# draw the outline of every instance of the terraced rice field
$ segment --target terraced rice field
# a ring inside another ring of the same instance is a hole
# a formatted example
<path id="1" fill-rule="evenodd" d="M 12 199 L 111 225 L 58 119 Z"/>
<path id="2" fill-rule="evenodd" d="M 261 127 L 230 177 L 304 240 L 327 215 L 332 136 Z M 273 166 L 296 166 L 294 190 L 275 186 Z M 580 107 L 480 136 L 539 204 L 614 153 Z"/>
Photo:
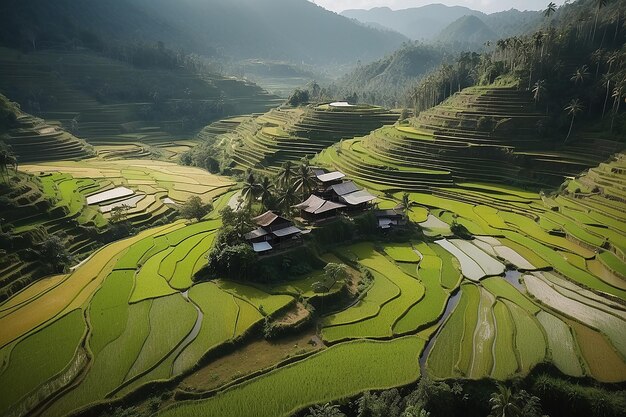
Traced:
<path id="1" fill-rule="evenodd" d="M 101 193 L 111 192 L 115 189 L 128 189 L 134 193 L 118 194 L 113 200 L 105 193 L 103 202 L 94 191 L 90 208 L 100 213 L 99 215 L 105 219 L 110 218 L 111 213 L 108 209 L 112 202 L 117 202 L 132 206 L 126 215 L 133 225 L 141 226 L 172 215 L 173 209 L 170 200 L 175 204 L 181 204 L 192 196 L 199 196 L 203 201 L 208 202 L 228 192 L 234 183 L 226 178 L 210 174 L 203 170 L 167 162 L 138 160 L 115 160 L 89 159 L 91 160 L 74 162 L 70 161 L 45 163 L 34 165 L 24 165 L 19 168 L 23 171 L 37 175 L 43 175 L 42 180 L 49 174 L 56 175 L 70 175 L 76 179 L 88 179 L 94 183 L 97 191 Z M 135 196 L 144 196 L 141 200 L 129 204 L 129 198 L 134 200 Z"/>
<path id="2" fill-rule="evenodd" d="M 242 123 L 233 131 L 218 138 L 227 144 L 226 150 L 240 171 L 244 171 L 250 168 L 261 171 L 274 171 L 286 160 L 297 161 L 306 156 L 310 157 L 341 140 L 363 135 L 386 124 L 394 123 L 398 118 L 398 114 L 379 107 L 365 105 L 346 108 L 323 106 L 293 109 L 287 108 L 278 108 L 261 115 L 251 117 Z"/>
<path id="3" fill-rule="evenodd" d="M 379 195 L 385 208 L 397 206 L 406 190 L 412 203 L 410 219 L 422 232 L 401 243 L 393 243 L 393 235 L 377 241 L 334 246 L 322 260 L 349 264 L 353 275 L 365 281 L 349 283 L 361 290 L 353 300 L 340 285 L 330 290 L 333 298 L 341 299 L 330 312 L 321 308 L 319 320 L 299 333 L 315 350 L 304 349 L 263 369 L 229 375 L 214 383 L 215 393 L 183 384 L 174 389 L 185 398 L 159 411 L 159 416 L 233 415 L 288 416 L 313 404 L 348 398 L 361 392 L 405 385 L 425 374 L 434 379 L 510 379 L 526 375 L 541 363 L 550 363 L 563 374 L 609 382 L 626 382 L 626 284 L 624 199 L 616 198 L 626 183 L 626 155 L 619 154 L 566 185 L 560 194 L 548 194 L 495 182 L 497 178 L 519 176 L 520 170 L 512 162 L 494 163 L 504 145 L 514 148 L 512 153 L 542 160 L 530 182 L 553 185 L 569 173 L 604 157 L 612 145 L 597 142 L 598 155 L 582 155 L 579 148 L 561 149 L 547 155 L 538 153 L 530 125 L 541 118 L 517 90 L 488 88 L 467 90 L 408 124 L 383 127 L 363 138 L 345 140 L 323 151 L 317 162 L 345 171 L 350 177 Z M 43 185 L 63 197 L 68 211 L 82 215 L 87 195 L 123 186 L 145 196 L 129 214 L 134 221 L 159 218 L 168 197 L 179 204 L 192 194 L 215 200 L 215 210 L 198 223 L 179 222 L 147 230 L 103 248 L 73 272 L 37 282 L 0 305 L 0 387 L 12 386 L 0 401 L 0 414 L 23 415 L 44 401 L 42 416 L 57 417 L 110 398 L 119 398 L 148 383 L 212 370 L 215 354 L 223 366 L 234 348 L 241 354 L 261 337 L 266 322 L 292 314 L 317 295 L 312 287 L 323 273 L 320 269 L 282 283 L 253 285 L 220 279 L 196 284 L 191 277 L 202 267 L 221 224 L 217 211 L 229 201 L 230 180 L 162 162 L 97 160 L 29 165 L 24 169 L 41 175 Z M 271 171 L 282 161 L 315 152 L 323 134 L 333 144 L 362 128 L 348 122 L 348 112 L 369 112 L 374 125 L 391 116 L 376 108 L 347 108 L 340 111 L 324 108 L 282 109 L 236 122 L 238 127 L 220 132 L 240 155 L 237 167 Z M 477 119 L 486 115 L 520 130 L 520 135 L 507 145 L 505 131 L 484 132 L 477 128 Z M 60 341 L 44 360 L 30 361 L 42 343 Z M 37 381 L 22 379 L 18 369 L 36 365 Z M 470 235 L 465 240 L 454 234 L 463 226 Z"/>
<path id="4" fill-rule="evenodd" d="M 12 99 L 22 103 L 29 103 L 27 92 L 36 92 L 40 104 L 33 106 L 37 117 L 59 122 L 67 128 L 73 127 L 79 137 L 94 145 L 116 146 L 123 149 L 115 150 L 107 147 L 106 152 L 128 157 L 132 155 L 151 155 L 144 149 L 146 144 L 160 148 L 163 153 L 183 139 L 188 139 L 189 131 L 182 114 L 155 118 L 150 116 L 151 103 L 147 94 L 160 84 L 169 90 L 168 98 L 162 97 L 164 106 L 176 106 L 183 102 L 194 107 L 205 107 L 207 123 L 218 116 L 216 112 L 208 110 L 217 103 L 221 103 L 223 116 L 266 111 L 282 102 L 278 97 L 271 95 L 256 85 L 245 81 L 206 72 L 201 75 L 183 69 L 176 71 L 152 68 L 147 70 L 84 50 L 65 51 L 52 49 L 26 54 L 13 49 L 1 48 L 0 53 L 0 72 L 4 75 L 0 81 L 0 89 Z M 81 156 L 80 147 L 72 146 L 71 140 L 57 140 L 60 145 L 57 159 L 74 159 Z M 29 151 L 25 160 L 52 160 L 44 153 L 38 155 Z M 93 92 L 104 89 L 110 91 L 110 96 L 103 99 Z M 48 133 L 40 137 L 61 138 L 59 134 Z M 47 149 L 44 143 L 40 149 Z"/>

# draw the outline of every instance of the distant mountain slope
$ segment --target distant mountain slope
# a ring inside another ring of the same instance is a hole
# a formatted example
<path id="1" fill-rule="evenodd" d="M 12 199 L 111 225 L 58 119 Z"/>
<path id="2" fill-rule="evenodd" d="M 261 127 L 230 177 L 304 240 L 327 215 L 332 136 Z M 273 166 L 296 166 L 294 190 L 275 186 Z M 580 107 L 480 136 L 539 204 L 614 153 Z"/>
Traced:
<path id="1" fill-rule="evenodd" d="M 358 20 L 365 23 L 372 22 L 396 31 L 414 40 L 428 40 L 434 38 L 441 30 L 454 21 L 465 15 L 482 15 L 482 13 L 465 7 L 455 6 L 450 7 L 440 4 L 432 4 L 426 6 L 393 11 L 387 7 L 380 7 L 367 10 L 356 9 L 343 11 L 341 15 Z"/>
<path id="2" fill-rule="evenodd" d="M 499 12 L 483 16 L 481 16 L 481 20 L 493 31 L 497 34 L 498 38 L 505 38 L 531 32 L 537 30 L 538 26 L 543 20 L 543 11 L 521 11 L 514 9 L 506 11 Z"/>
<path id="3" fill-rule="evenodd" d="M 496 38 L 516 35 L 535 29 L 542 16 L 541 12 L 535 11 L 521 11 L 513 9 L 488 15 L 484 13 L 466 7 L 458 6 L 451 7 L 440 4 L 432 4 L 427 6 L 397 10 L 392 10 L 386 7 L 363 10 L 359 9 L 347 10 L 340 14 L 358 20 L 363 23 L 380 25 L 396 31 L 414 40 L 433 40 L 448 26 L 464 16 L 472 16 L 480 18 L 490 30 L 496 33 Z"/>
<path id="4" fill-rule="evenodd" d="M 398 105 L 396 101 L 399 95 L 407 86 L 420 79 L 431 70 L 441 64 L 443 57 L 443 51 L 421 44 L 408 44 L 392 54 L 370 64 L 359 67 L 349 74 L 341 78 L 338 83 L 340 90 L 346 94 L 356 93 L 366 102 L 380 104 L 393 107 Z"/>
<path id="5" fill-rule="evenodd" d="M 220 55 L 237 58 L 260 58 L 322 64 L 349 63 L 360 60 L 372 60 L 399 47 L 406 39 L 400 34 L 370 28 L 326 10 L 306 0 L 110 0 L 54 0 L 4 0 L 0 6 L 0 44 L 13 47 L 31 48 L 52 43 L 69 43 L 96 35 L 106 40 L 113 39 L 122 42 L 164 42 L 168 46 L 206 55 Z"/>
<path id="6" fill-rule="evenodd" d="M 481 45 L 487 41 L 497 40 L 498 35 L 492 30 L 479 18 L 475 16 L 463 16 L 449 25 L 437 36 L 436 40 L 441 43 L 448 44 Z"/>

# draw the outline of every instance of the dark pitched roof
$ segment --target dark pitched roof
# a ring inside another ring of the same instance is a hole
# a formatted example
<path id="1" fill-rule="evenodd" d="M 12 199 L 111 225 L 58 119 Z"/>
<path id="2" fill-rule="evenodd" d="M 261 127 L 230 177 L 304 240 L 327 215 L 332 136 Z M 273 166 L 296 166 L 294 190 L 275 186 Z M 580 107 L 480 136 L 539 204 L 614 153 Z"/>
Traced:
<path id="1" fill-rule="evenodd" d="M 308 213 L 313 214 L 319 214 L 330 211 L 336 209 L 345 207 L 345 205 L 325 200 L 319 197 L 312 194 L 307 200 L 300 204 L 293 206 Z"/>
<path id="2" fill-rule="evenodd" d="M 281 223 L 290 223 L 289 220 L 282 217 L 278 215 L 271 211 L 268 211 L 258 216 L 253 218 L 252 221 L 257 225 L 263 227 L 267 227 L 271 225 L 276 222 Z"/>
<path id="3" fill-rule="evenodd" d="M 332 190 L 336 195 L 341 196 L 355 192 L 359 190 L 358 186 L 353 182 L 351 181 L 347 181 L 340 184 L 336 184 L 329 187 L 329 190 Z"/>
<path id="4" fill-rule="evenodd" d="M 369 202 L 375 200 L 377 197 L 371 194 L 367 190 L 357 191 L 352 193 L 341 196 L 341 199 L 345 202 L 350 205 L 357 205 Z"/>
<path id="5" fill-rule="evenodd" d="M 317 176 L 317 179 L 323 183 L 327 182 L 336 181 L 346 176 L 342 173 L 338 171 L 334 171 L 334 172 L 327 173 L 320 175 Z"/>

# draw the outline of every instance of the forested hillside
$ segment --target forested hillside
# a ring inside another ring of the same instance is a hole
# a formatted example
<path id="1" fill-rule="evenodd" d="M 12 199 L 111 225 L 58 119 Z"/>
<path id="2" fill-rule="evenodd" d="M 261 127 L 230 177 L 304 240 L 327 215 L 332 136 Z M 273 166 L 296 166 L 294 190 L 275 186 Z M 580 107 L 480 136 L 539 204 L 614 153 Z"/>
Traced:
<path id="1" fill-rule="evenodd" d="M 350 63 L 358 59 L 371 60 L 395 49 L 406 39 L 398 34 L 380 31 L 355 23 L 304 0 L 205 0 L 115 0 L 103 2 L 94 0 L 61 0 L 53 2 L 42 0 L 6 0 L 0 7 L 0 44 L 29 50 L 58 43 L 97 46 L 102 39 L 126 43 L 146 42 L 150 43 L 163 42 L 170 47 L 213 57 L 254 58 L 276 59 L 325 65 Z"/>

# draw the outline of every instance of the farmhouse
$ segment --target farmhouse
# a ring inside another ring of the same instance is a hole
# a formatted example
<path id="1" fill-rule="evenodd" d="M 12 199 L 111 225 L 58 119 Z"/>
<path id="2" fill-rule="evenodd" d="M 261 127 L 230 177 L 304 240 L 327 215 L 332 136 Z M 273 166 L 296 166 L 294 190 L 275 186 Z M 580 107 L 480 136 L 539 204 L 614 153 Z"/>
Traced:
<path id="1" fill-rule="evenodd" d="M 403 213 L 400 212 L 395 209 L 388 210 L 380 210 L 376 211 L 375 215 L 377 219 L 378 223 L 378 227 L 384 230 L 392 228 L 394 226 L 402 226 L 407 224 L 407 220 Z"/>
<path id="2" fill-rule="evenodd" d="M 316 168 L 311 170 L 317 181 L 317 185 L 312 193 L 306 200 L 299 204 L 293 206 L 301 211 L 302 218 L 312 221 L 322 220 L 336 215 L 343 211 L 361 211 L 369 208 L 369 203 L 378 198 L 365 190 L 360 189 L 353 181 L 348 180 L 344 180 L 345 174 L 339 171 L 327 172 L 325 170 Z"/>
<path id="3" fill-rule="evenodd" d="M 243 237 L 253 246 L 254 251 L 258 253 L 266 252 L 276 248 L 284 248 L 293 246 L 301 243 L 302 230 L 294 226 L 293 222 L 270 211 L 268 211 L 252 219 L 258 227 L 248 233 Z"/>
<path id="4" fill-rule="evenodd" d="M 301 212 L 302 217 L 308 220 L 319 220 L 337 215 L 339 210 L 347 207 L 343 204 L 326 200 L 313 194 L 311 194 L 308 199 L 301 203 L 292 207 L 299 209 Z"/>

